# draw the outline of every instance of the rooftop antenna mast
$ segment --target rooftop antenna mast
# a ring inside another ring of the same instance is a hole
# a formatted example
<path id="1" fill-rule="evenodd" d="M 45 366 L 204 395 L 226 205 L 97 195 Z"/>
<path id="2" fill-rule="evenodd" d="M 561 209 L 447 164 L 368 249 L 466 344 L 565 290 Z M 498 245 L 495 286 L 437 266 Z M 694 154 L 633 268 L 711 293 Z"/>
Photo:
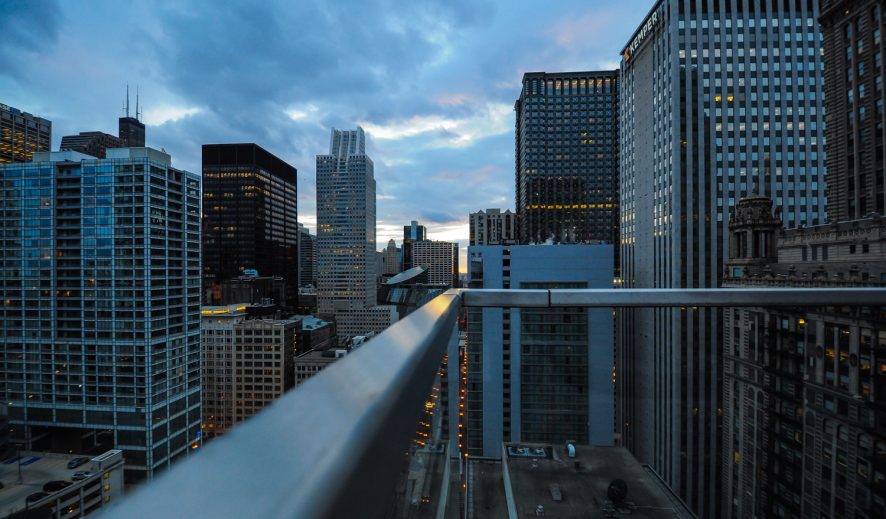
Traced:
<path id="1" fill-rule="evenodd" d="M 125 115 L 128 119 L 129 115 L 129 105 L 130 107 L 129 98 L 129 90 L 128 81 L 126 84 L 126 94 L 125 111 Z"/>
<path id="2" fill-rule="evenodd" d="M 139 88 L 137 84 L 136 97 L 136 119 L 140 121 L 141 117 L 141 113 L 139 109 Z"/>

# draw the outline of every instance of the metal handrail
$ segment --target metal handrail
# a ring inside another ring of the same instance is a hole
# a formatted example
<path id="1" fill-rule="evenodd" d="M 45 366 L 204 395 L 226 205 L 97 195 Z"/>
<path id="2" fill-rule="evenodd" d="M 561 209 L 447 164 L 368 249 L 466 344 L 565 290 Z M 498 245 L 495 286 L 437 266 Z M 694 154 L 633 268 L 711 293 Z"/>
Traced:
<path id="1" fill-rule="evenodd" d="M 451 336 L 455 333 L 460 298 L 456 291 L 440 295 L 341 360 L 334 363 L 232 431 L 208 444 L 201 452 L 152 481 L 106 511 L 108 517 L 132 518 L 182 517 L 251 518 L 376 517 L 382 515 L 425 400 Z"/>
<path id="2" fill-rule="evenodd" d="M 783 289 L 728 289 L 580 289 L 520 290 L 461 289 L 447 291 L 389 328 L 356 351 L 322 371 L 231 432 L 209 443 L 202 451 L 107 509 L 107 517 L 203 517 L 226 518 L 259 517 L 379 517 L 390 499 L 404 455 L 446 347 L 456 332 L 456 319 L 460 307 L 549 307 L 572 306 L 597 307 L 795 306 L 886 306 L 886 288 Z"/>
<path id="3" fill-rule="evenodd" d="M 634 288 L 610 289 L 460 289 L 464 306 L 473 307 L 695 307 L 829 306 L 839 305 L 860 306 L 886 305 L 886 288 L 865 288 L 732 288 L 642 289 Z"/>

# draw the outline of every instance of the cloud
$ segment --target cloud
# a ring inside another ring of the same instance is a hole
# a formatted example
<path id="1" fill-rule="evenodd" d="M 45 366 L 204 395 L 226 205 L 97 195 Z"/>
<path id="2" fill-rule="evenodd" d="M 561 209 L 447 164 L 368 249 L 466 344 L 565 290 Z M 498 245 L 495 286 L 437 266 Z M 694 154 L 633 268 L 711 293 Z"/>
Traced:
<path id="1" fill-rule="evenodd" d="M 430 115 L 416 115 L 407 119 L 396 120 L 380 124 L 364 121 L 359 123 L 373 138 L 384 140 L 398 140 L 427 134 L 431 134 L 429 145 L 435 147 L 461 147 L 470 146 L 478 140 L 490 136 L 506 133 L 513 128 L 512 106 L 502 103 L 487 103 L 472 114 L 461 117 L 456 117 L 436 114 Z"/>
<path id="2" fill-rule="evenodd" d="M 219 3 L 213 0 L 156 3 L 91 0 L 89 10 L 74 2 L 0 0 L 0 102 L 52 119 L 54 147 L 63 135 L 92 130 L 114 133 L 126 82 L 139 86 L 145 113 L 148 146 L 168 149 L 177 167 L 200 172 L 202 143 L 255 142 L 297 168 L 299 220 L 315 230 L 315 156 L 328 151 L 330 127 L 351 128 L 364 122 L 377 183 L 377 241 L 382 247 L 390 236 L 402 240 L 402 226 L 415 218 L 428 225 L 430 236 L 467 243 L 467 214 L 488 207 L 514 208 L 514 104 L 524 71 L 580 70 L 617 63 L 621 47 L 648 11 L 650 0 L 624 0 L 616 4 L 599 0 L 565 0 L 556 3 L 492 0 L 344 0 L 340 2 L 266 0 L 259 9 L 241 2 Z"/>
<path id="3" fill-rule="evenodd" d="M 165 105 L 157 107 L 149 108 L 144 114 L 144 121 L 146 125 L 153 126 L 157 126 L 162 125 L 168 122 L 173 122 L 199 113 L 202 108 L 194 107 L 187 107 Z"/>

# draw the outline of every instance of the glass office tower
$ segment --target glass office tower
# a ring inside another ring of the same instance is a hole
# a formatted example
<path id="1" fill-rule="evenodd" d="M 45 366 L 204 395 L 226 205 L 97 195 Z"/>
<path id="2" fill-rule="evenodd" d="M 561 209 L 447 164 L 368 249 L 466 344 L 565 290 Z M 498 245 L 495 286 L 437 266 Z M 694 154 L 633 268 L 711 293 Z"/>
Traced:
<path id="1" fill-rule="evenodd" d="M 200 176 L 173 168 L 169 155 L 150 148 L 108 149 L 108 159 L 98 159 L 71 151 L 36 154 L 34 162 L 0 165 L 0 184 L 2 188 L 0 307 L 0 375 L 14 440 L 28 450 L 89 453 L 123 449 L 127 482 L 143 480 L 200 445 Z"/>
<path id="2" fill-rule="evenodd" d="M 770 1 L 658 0 L 623 49 L 619 100 L 621 272 L 624 286 L 638 288 L 719 287 L 728 250 L 728 213 L 737 200 L 754 192 L 773 198 L 786 228 L 825 222 L 822 88 L 818 2 L 807 0 Z M 621 322 L 617 356 L 618 428 L 622 440 L 642 462 L 651 464 L 700 517 L 716 517 L 719 490 L 721 337 L 722 310 L 685 307 L 681 309 L 639 309 L 619 312 Z"/>
<path id="3" fill-rule="evenodd" d="M 516 173 L 516 208 L 520 243 L 612 243 L 616 238 L 618 148 L 617 127 L 618 71 L 601 71 L 597 72 L 524 73 L 520 98 L 515 102 L 516 120 L 515 147 Z"/>

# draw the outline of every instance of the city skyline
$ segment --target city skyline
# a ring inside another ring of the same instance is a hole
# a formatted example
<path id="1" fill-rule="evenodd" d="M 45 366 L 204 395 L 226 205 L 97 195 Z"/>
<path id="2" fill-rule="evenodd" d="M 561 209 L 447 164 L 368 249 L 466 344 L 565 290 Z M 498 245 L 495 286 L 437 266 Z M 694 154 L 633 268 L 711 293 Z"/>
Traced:
<path id="1" fill-rule="evenodd" d="M 0 6 L 0 24 L 7 38 L 0 55 L 0 89 L 7 104 L 53 121 L 53 150 L 57 150 L 61 136 L 95 129 L 114 135 L 128 82 L 133 100 L 137 84 L 149 136 L 147 145 L 170 152 L 178 169 L 200 172 L 200 145 L 209 142 L 256 142 L 298 169 L 299 222 L 315 230 L 314 156 L 326 150 L 329 128 L 361 126 L 366 130 L 368 153 L 376 159 L 378 185 L 378 249 L 391 238 L 399 241 L 401 225 L 415 219 L 427 223 L 430 239 L 460 242 L 462 266 L 468 241 L 468 214 L 487 207 L 512 208 L 514 101 L 519 95 L 523 72 L 617 69 L 619 51 L 653 2 L 642 0 L 613 4 L 607 2 L 571 3 L 553 11 L 529 2 L 517 8 L 501 2 L 390 7 L 363 3 L 321 11 L 318 7 L 270 5 L 261 12 L 174 7 L 118 6 L 109 2 L 82 13 L 72 5 L 37 2 Z M 77 72 L 78 80 L 59 92 L 51 78 L 57 66 Z M 340 27 L 331 46 L 325 36 L 331 27 Z M 224 41 L 210 27 L 229 26 Z M 422 202 L 431 196 L 441 201 L 431 207 Z M 254 34 L 266 35 L 257 42 L 247 41 Z M 110 45 L 125 38 L 132 45 Z M 287 42 L 288 30 L 300 36 Z M 451 190 L 455 183 L 470 189 Z M 138 26 L 123 21 L 140 19 Z M 228 61 L 222 67 L 216 55 Z"/>

